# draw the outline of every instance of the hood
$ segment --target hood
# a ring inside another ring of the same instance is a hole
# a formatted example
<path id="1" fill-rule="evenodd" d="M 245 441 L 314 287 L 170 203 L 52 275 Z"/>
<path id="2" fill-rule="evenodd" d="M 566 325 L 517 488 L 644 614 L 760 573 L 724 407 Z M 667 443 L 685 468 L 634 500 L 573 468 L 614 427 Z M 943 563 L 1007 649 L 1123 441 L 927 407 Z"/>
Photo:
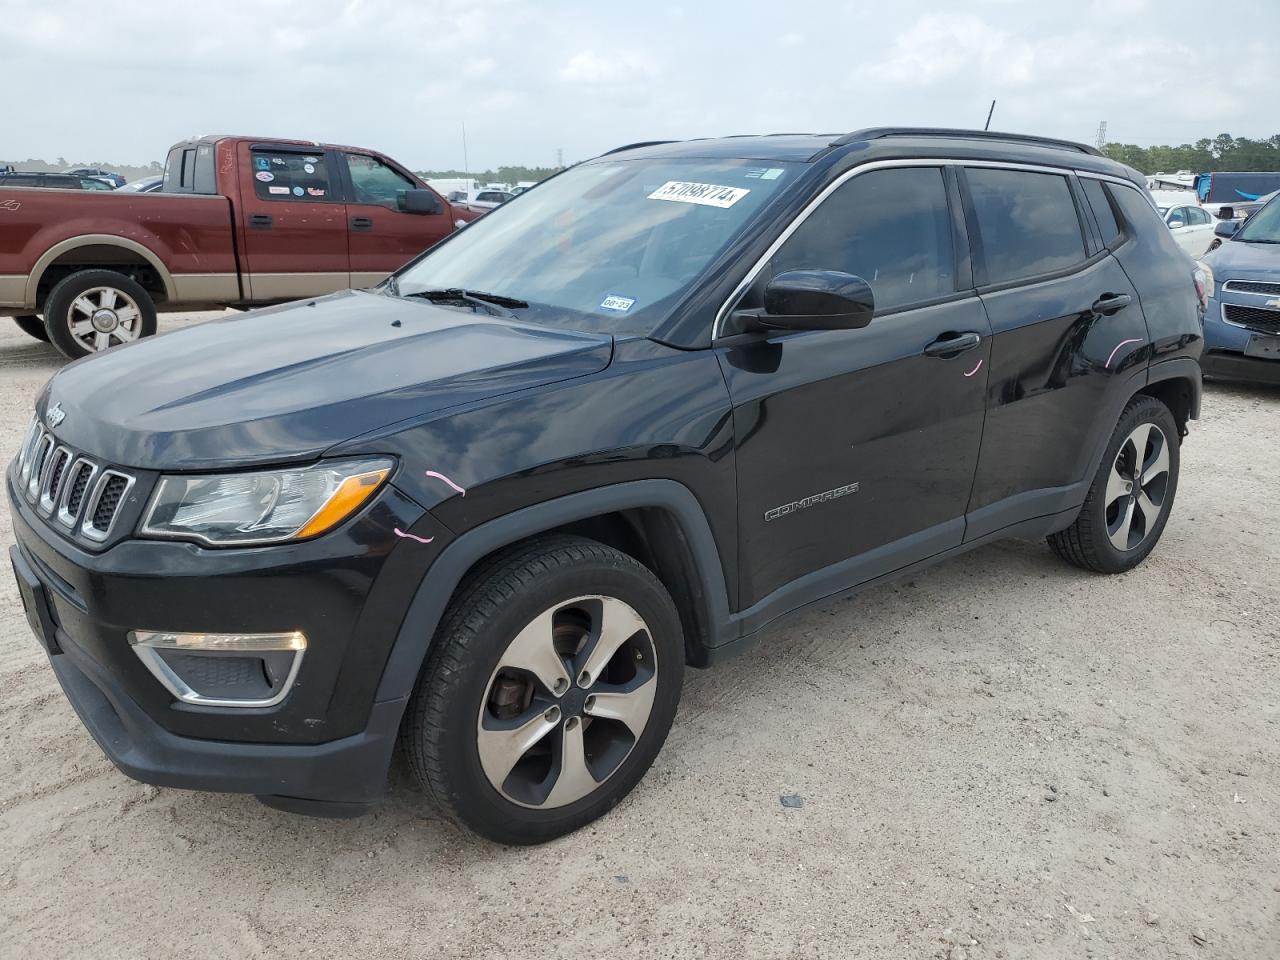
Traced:
<path id="1" fill-rule="evenodd" d="M 65 417 L 54 432 L 64 442 L 113 463 L 143 469 L 198 469 L 314 458 L 337 443 L 406 419 L 515 391 L 590 374 L 608 366 L 614 345 L 609 335 L 564 331 L 452 308 L 348 290 L 332 296 L 216 320 L 104 352 L 69 365 L 52 379 L 36 406 L 44 422 L 46 409 L 58 403 Z"/>
<path id="2" fill-rule="evenodd" d="M 1280 280 L 1280 245 L 1227 240 L 1219 247 L 1202 258 L 1214 271 L 1215 280 L 1219 283 L 1232 279 Z"/>

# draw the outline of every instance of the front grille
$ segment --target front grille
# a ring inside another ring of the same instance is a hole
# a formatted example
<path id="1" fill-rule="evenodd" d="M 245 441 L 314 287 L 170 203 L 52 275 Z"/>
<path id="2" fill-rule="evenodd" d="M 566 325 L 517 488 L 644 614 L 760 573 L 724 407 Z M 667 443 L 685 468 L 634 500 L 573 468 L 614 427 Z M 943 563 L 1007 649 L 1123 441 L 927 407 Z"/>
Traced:
<path id="1" fill-rule="evenodd" d="M 71 481 L 71 486 L 66 503 L 66 512 L 73 518 L 78 515 L 90 479 L 94 471 L 94 466 L 82 460 L 77 466 Z"/>
<path id="2" fill-rule="evenodd" d="M 103 533 L 108 532 L 128 483 L 128 478 L 120 474 L 105 475 L 90 521 L 90 526 Z"/>
<path id="3" fill-rule="evenodd" d="M 1228 280 L 1222 285 L 1225 291 L 1257 294 L 1264 295 L 1280 295 L 1280 282 L 1255 281 L 1247 280 Z"/>
<path id="4" fill-rule="evenodd" d="M 1274 334 L 1280 333 L 1280 310 L 1260 308 L 1235 304 L 1223 304 L 1223 318 L 1227 322 L 1262 332 Z"/>
<path id="5" fill-rule="evenodd" d="M 79 534 L 93 541 L 104 542 L 111 534 L 121 507 L 135 479 L 132 475 L 113 469 L 101 469 L 97 463 L 66 446 L 59 445 L 51 433 L 41 425 L 36 427 L 30 445 L 24 446 L 19 477 L 26 484 L 19 487 L 40 515 L 61 526 L 65 535 Z"/>

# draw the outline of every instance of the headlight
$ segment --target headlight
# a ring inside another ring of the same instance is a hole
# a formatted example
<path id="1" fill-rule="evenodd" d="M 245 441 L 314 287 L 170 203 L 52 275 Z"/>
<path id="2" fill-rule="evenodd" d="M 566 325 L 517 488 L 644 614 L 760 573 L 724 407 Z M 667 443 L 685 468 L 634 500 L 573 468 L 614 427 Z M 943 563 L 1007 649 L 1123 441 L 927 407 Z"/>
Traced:
<path id="1" fill-rule="evenodd" d="M 145 536 L 193 540 L 214 546 L 251 545 L 298 540 L 325 533 L 349 517 L 374 495 L 391 471 L 394 463 L 386 458 L 326 462 L 303 468 L 217 475 L 163 476 L 152 498 L 140 533 Z"/>

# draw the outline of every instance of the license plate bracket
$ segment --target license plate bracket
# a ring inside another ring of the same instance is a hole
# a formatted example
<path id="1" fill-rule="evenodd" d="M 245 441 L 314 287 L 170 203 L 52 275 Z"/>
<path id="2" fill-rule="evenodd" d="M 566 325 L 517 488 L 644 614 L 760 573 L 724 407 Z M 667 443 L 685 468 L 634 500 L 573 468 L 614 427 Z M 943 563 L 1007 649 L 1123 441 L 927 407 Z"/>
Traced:
<path id="1" fill-rule="evenodd" d="M 1250 336 L 1245 348 L 1245 356 L 1255 358 L 1280 360 L 1280 336 L 1274 336 L 1255 334 Z"/>
<path id="2" fill-rule="evenodd" d="M 53 619 L 47 591 L 45 587 L 36 576 L 28 563 L 15 546 L 10 548 L 10 559 L 27 620 L 40 645 L 50 654 L 60 653 L 56 640 L 56 627 Z"/>

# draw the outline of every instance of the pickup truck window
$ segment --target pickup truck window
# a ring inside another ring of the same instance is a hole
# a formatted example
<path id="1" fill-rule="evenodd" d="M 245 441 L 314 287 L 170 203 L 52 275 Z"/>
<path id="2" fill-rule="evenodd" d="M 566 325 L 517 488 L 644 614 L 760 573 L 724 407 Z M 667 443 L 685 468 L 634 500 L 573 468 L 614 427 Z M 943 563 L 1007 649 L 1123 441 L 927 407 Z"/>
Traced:
<path id="1" fill-rule="evenodd" d="M 405 190 L 417 188 L 416 184 L 373 156 L 347 153 L 344 157 L 350 175 L 354 202 L 384 205 L 396 209 L 400 197 Z"/>
<path id="2" fill-rule="evenodd" d="M 254 149 L 251 154 L 255 193 L 262 200 L 323 201 L 335 199 L 323 151 L 311 153 Z"/>

